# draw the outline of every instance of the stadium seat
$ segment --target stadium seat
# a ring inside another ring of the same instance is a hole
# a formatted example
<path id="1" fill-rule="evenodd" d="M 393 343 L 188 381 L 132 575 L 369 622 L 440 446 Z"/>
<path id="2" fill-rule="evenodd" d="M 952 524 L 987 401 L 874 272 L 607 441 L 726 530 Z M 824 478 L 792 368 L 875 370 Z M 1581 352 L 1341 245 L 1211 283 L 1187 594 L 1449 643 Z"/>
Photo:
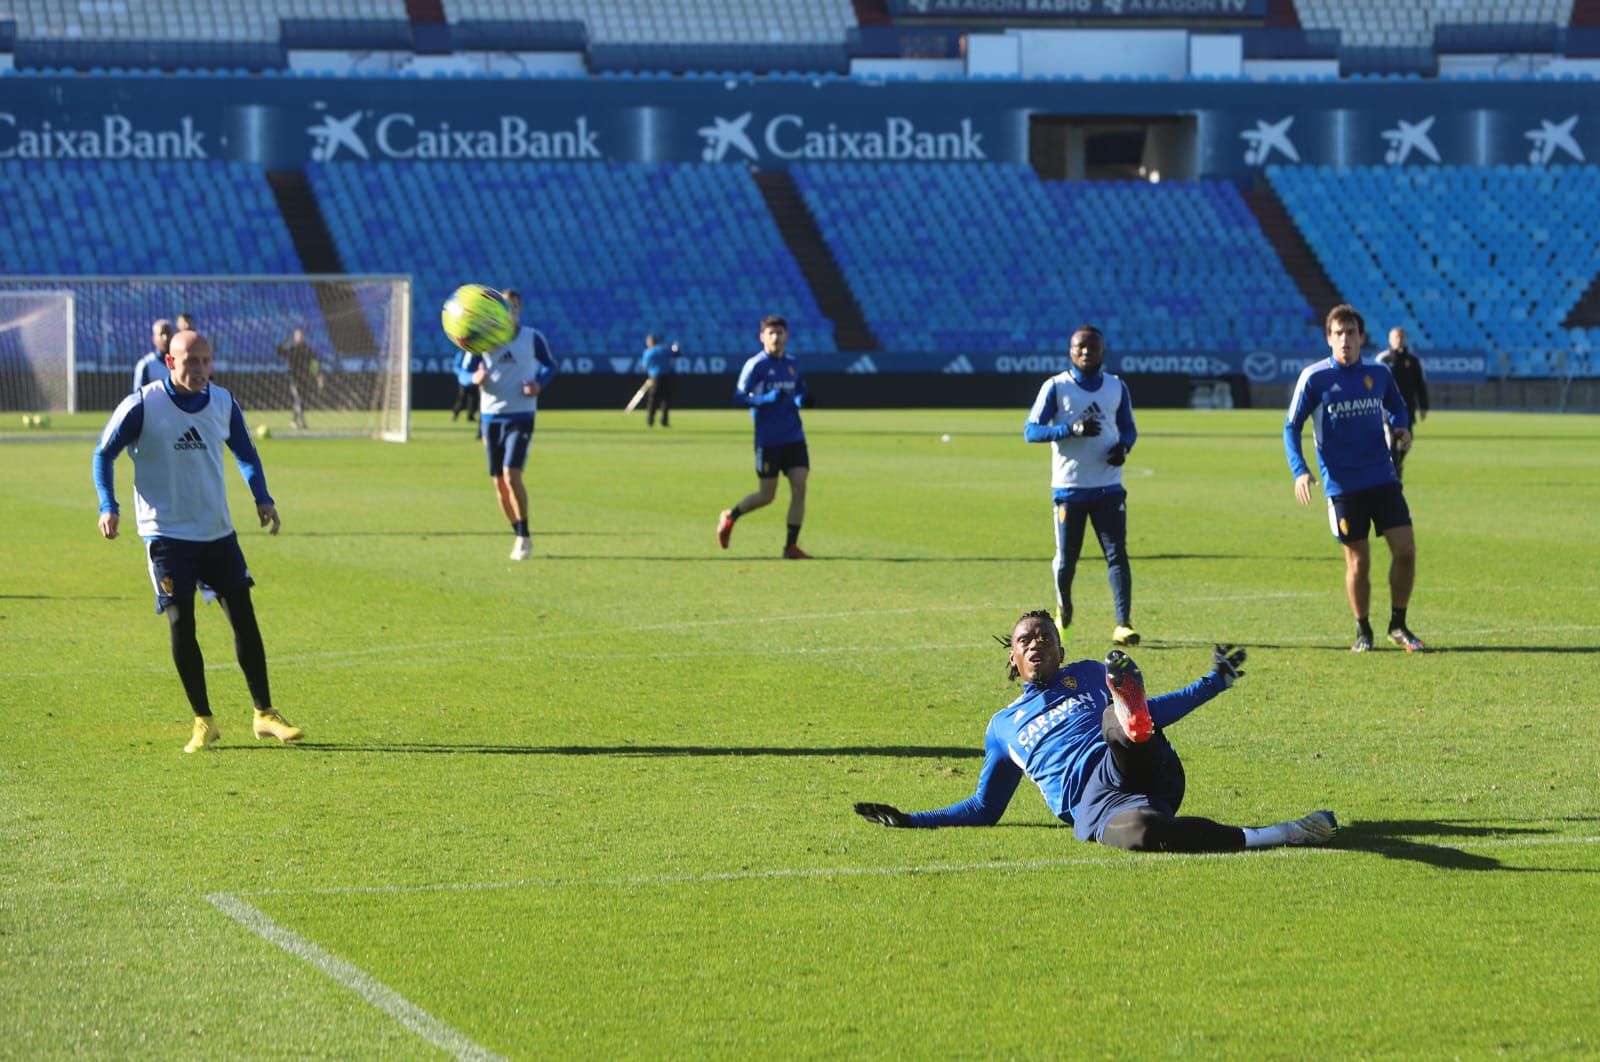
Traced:
<path id="1" fill-rule="evenodd" d="M 437 309 L 456 286 L 468 281 L 521 288 L 527 319 L 545 331 L 559 352 L 634 354 L 646 330 L 668 333 L 689 351 L 723 355 L 755 350 L 757 321 L 772 312 L 788 318 L 796 354 L 835 351 L 832 324 L 824 317 L 746 169 L 704 164 L 483 163 L 313 163 L 307 174 L 324 210 L 347 270 L 413 274 L 418 355 L 446 354 L 448 345 L 438 327 Z M 441 218 L 478 219 L 474 224 L 439 224 Z"/>
<path id="2" fill-rule="evenodd" d="M 258 166 L 236 162 L 97 161 L 0 159 L 0 183 L 9 190 L 8 208 L 0 211 L 0 276 L 300 274 L 304 271 L 264 174 Z M 293 326 L 305 327 L 327 349 L 320 311 L 310 284 L 287 301 L 267 300 L 277 308 L 242 313 L 216 300 L 245 297 L 246 287 L 229 294 L 196 292 L 194 305 L 179 307 L 146 304 L 137 284 L 117 294 L 104 287 L 85 289 L 85 298 L 125 298 L 112 313 L 98 306 L 83 306 L 82 313 L 116 322 L 110 334 L 86 330 L 79 334 L 77 356 L 82 367 L 124 367 L 147 346 L 149 322 L 188 309 L 203 322 L 228 319 L 238 322 L 230 333 L 214 337 L 220 365 L 264 351 L 270 353 Z"/>
<path id="3" fill-rule="evenodd" d="M 1270 167 L 1268 177 L 1335 286 L 1363 312 L 1377 341 L 1393 326 L 1405 327 L 1419 350 L 1488 350 L 1505 355 L 1514 375 L 1547 375 L 1578 334 L 1595 346 L 1595 329 L 1569 329 L 1563 324 L 1600 268 L 1600 210 L 1600 167 L 1580 166 L 1543 168 L 1520 166 L 1371 167 L 1334 170 L 1317 167 Z"/>
<path id="4" fill-rule="evenodd" d="M 797 165 L 791 172 L 876 335 L 887 350 L 934 353 L 952 349 L 998 353 L 1060 352 L 1073 325 L 1090 321 L 1108 330 L 1108 341 L 1123 351 L 1232 348 L 1315 352 L 1318 336 L 1311 310 L 1287 276 L 1237 190 L 1229 182 L 1043 182 L 1024 165 L 872 164 L 830 163 Z"/>

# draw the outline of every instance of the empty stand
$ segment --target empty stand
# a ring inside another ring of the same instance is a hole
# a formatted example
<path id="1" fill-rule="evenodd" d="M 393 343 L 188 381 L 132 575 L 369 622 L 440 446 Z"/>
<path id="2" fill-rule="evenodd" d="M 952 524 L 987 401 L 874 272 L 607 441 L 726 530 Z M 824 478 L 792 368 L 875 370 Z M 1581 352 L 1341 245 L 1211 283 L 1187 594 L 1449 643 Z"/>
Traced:
<path id="1" fill-rule="evenodd" d="M 1244 192 L 1244 198 L 1265 236 L 1273 246 L 1279 260 L 1312 310 L 1315 320 L 1325 320 L 1327 312 L 1345 300 L 1333 285 L 1323 267 L 1269 183 Z"/>
<path id="2" fill-rule="evenodd" d="M 1523 24 L 1561 27 L 1570 24 L 1574 0 L 1406 0 L 1294 0 L 1300 23 L 1307 30 L 1324 29 L 1340 31 L 1343 46 L 1359 49 L 1433 48 L 1436 27 L 1451 25 Z"/>
<path id="3" fill-rule="evenodd" d="M 0 275 L 135 276 L 301 274 L 303 270 L 266 179 L 259 167 L 231 162 L 0 160 L 0 182 L 7 190 L 7 208 L 0 211 Z M 86 368 L 122 368 L 147 348 L 150 321 L 188 310 L 196 313 L 202 331 L 212 334 L 222 369 L 267 357 L 293 326 L 305 327 L 322 349 L 330 349 L 312 286 L 288 293 L 286 300 L 250 302 L 248 286 L 229 291 L 196 291 L 193 306 L 151 305 L 141 301 L 139 285 L 129 284 L 122 290 L 104 285 L 83 296 L 88 300 L 127 297 L 114 311 L 87 303 L 79 313 L 111 321 L 107 330 L 80 331 L 78 358 Z M 230 322 L 224 334 L 213 331 L 223 321 Z"/>
<path id="4" fill-rule="evenodd" d="M 757 349 L 757 323 L 769 312 L 788 317 L 795 353 L 836 350 L 833 333 L 773 221 L 753 180 L 745 168 L 719 165 L 549 163 L 358 163 L 316 164 L 307 171 L 347 269 L 413 274 L 417 354 L 440 355 L 450 349 L 438 326 L 437 307 L 464 281 L 518 287 L 524 294 L 526 319 L 546 332 L 560 355 L 636 355 L 644 332 L 656 331 L 679 341 L 690 354 L 734 354 Z"/>
<path id="5" fill-rule="evenodd" d="M 1335 284 L 1365 316 L 1375 340 L 1393 326 L 1405 327 L 1424 358 L 1429 350 L 1488 350 L 1504 357 L 1511 375 L 1547 376 L 1560 372 L 1592 373 L 1596 330 L 1566 324 L 1600 268 L 1600 167 L 1380 167 L 1341 169 L 1307 166 L 1268 170 L 1272 183 Z"/>
<path id="6" fill-rule="evenodd" d="M 884 350 L 931 352 L 1061 352 L 1072 326 L 1087 322 L 1106 328 L 1110 342 L 1123 351 L 1317 350 L 1314 314 L 1286 275 L 1238 191 L 1228 182 L 1043 182 L 1026 165 L 802 164 L 791 171 Z"/>
<path id="7" fill-rule="evenodd" d="M 777 170 L 755 174 L 755 179 L 772 216 L 825 314 L 833 321 L 839 348 L 845 351 L 872 351 L 880 348 L 834 258 L 788 172 Z"/>

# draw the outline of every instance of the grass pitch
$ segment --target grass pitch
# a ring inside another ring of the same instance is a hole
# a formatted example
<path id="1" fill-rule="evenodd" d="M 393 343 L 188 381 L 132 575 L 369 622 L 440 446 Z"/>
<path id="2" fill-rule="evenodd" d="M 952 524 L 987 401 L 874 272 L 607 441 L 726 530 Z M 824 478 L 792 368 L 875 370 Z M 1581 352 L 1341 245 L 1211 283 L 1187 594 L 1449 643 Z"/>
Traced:
<path id="1" fill-rule="evenodd" d="M 1274 411 L 1139 413 L 1142 437 L 1127 466 L 1139 661 L 1154 692 L 1203 672 L 1215 639 L 1252 648 L 1243 683 L 1172 729 L 1191 779 L 1185 811 L 1252 825 L 1333 807 L 1347 827 L 1331 848 L 1205 857 L 1131 855 L 1075 842 L 1026 783 L 997 829 L 890 832 L 851 815 L 853 799 L 940 807 L 972 792 L 986 718 L 1014 695 L 990 636 L 1051 599 L 1048 451 L 1020 440 L 1022 411 L 807 412 L 814 467 L 803 562 L 781 562 L 784 500 L 739 522 L 727 553 L 713 542 L 715 515 L 753 487 L 748 419 L 733 411 L 682 410 L 668 432 L 613 413 L 544 413 L 528 468 L 536 557 L 516 565 L 470 430 L 424 412 L 410 445 L 272 438 L 261 446 L 285 527 L 275 540 L 254 528 L 245 488 L 229 473 L 280 709 L 310 732 L 300 748 L 255 743 L 224 618 L 207 608 L 199 626 L 223 742 L 205 755 L 182 755 L 189 720 L 134 535 L 99 540 L 88 458 L 101 417 L 56 418 L 50 430 L 0 446 L 0 719 L 0 1053 L 18 1056 L 478 1056 L 1270 1056 L 1595 1054 L 1599 995 L 1600 747 L 1600 423 L 1593 418 L 1437 413 L 1422 426 L 1406 479 L 1421 555 L 1411 623 L 1435 651 L 1352 656 L 1339 553 L 1321 508 L 1294 504 Z M 1088 547 L 1068 653 L 1101 656 L 1113 622 L 1102 564 Z M 1376 544 L 1375 621 L 1386 618 L 1385 549 Z M 118 462 L 120 493 L 131 510 L 131 465 Z"/>

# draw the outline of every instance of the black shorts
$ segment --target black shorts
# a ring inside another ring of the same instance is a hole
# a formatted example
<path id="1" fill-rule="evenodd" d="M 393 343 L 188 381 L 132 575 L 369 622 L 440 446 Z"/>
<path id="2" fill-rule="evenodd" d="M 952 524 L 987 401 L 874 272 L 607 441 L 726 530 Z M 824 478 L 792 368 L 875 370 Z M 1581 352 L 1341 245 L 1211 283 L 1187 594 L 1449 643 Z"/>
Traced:
<path id="1" fill-rule="evenodd" d="M 534 429 L 534 415 L 530 414 L 525 419 L 520 416 L 510 419 L 491 414 L 484 418 L 483 430 L 489 475 L 494 478 L 500 478 L 504 469 L 522 469 L 525 464 Z"/>
<path id="2" fill-rule="evenodd" d="M 1328 498 L 1330 529 L 1340 543 L 1349 543 L 1367 540 L 1370 525 L 1380 536 L 1392 528 L 1410 526 L 1412 522 L 1400 483 L 1393 482 Z"/>
<path id="3" fill-rule="evenodd" d="M 192 600 L 197 587 L 209 592 L 207 598 L 220 594 L 229 595 L 254 585 L 236 535 L 231 533 L 223 538 L 208 542 L 168 538 L 153 538 L 146 543 L 150 574 L 155 591 L 155 606 L 158 613 L 163 612 L 173 600 L 182 603 Z"/>
<path id="4" fill-rule="evenodd" d="M 755 447 L 755 464 L 758 478 L 775 478 L 781 473 L 786 475 L 797 469 L 809 469 L 809 456 L 806 442 L 800 442 L 765 448 L 759 446 Z"/>

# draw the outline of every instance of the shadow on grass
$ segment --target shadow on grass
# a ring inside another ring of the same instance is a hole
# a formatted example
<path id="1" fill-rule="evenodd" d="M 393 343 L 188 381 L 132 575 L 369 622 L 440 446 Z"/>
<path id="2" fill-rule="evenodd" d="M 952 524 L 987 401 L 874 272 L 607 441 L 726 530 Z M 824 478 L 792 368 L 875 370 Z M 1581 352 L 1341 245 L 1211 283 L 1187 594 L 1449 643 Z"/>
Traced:
<path id="1" fill-rule="evenodd" d="M 112 601 L 135 600 L 140 598 L 129 595 L 89 595 L 17 594 L 0 594 L 0 600 L 30 600 L 53 601 Z"/>
<path id="2" fill-rule="evenodd" d="M 1526 872 L 1546 869 L 1508 866 L 1495 857 L 1465 851 L 1441 842 L 1448 839 L 1557 837 L 1557 832 L 1547 826 L 1510 826 L 1500 823 L 1485 825 L 1449 820 L 1363 820 L 1344 825 L 1330 847 L 1372 853 L 1388 859 L 1405 860 L 1449 870 L 1503 870 Z M 1550 872 L 1565 872 L 1566 868 L 1551 868 Z M 1419 838 L 1440 838 L 1438 842 Z"/>
<path id="3" fill-rule="evenodd" d="M 313 753 L 371 753 L 464 755 L 702 757 L 717 758 L 772 756 L 801 757 L 861 756 L 907 758 L 982 758 L 984 750 L 971 747 L 907 746 L 845 746 L 823 747 L 661 745 L 527 745 L 449 744 L 430 742 L 406 743 L 365 743 L 347 744 L 300 741 L 296 747 Z M 274 747 L 267 745 L 224 746 L 216 751 L 235 751 Z"/>
<path id="4" fill-rule="evenodd" d="M 1600 653 L 1600 646 L 1509 645 L 1467 645 L 1429 648 L 1427 654 L 1468 653 L 1522 654 L 1527 653 L 1582 654 L 1593 654 Z"/>

